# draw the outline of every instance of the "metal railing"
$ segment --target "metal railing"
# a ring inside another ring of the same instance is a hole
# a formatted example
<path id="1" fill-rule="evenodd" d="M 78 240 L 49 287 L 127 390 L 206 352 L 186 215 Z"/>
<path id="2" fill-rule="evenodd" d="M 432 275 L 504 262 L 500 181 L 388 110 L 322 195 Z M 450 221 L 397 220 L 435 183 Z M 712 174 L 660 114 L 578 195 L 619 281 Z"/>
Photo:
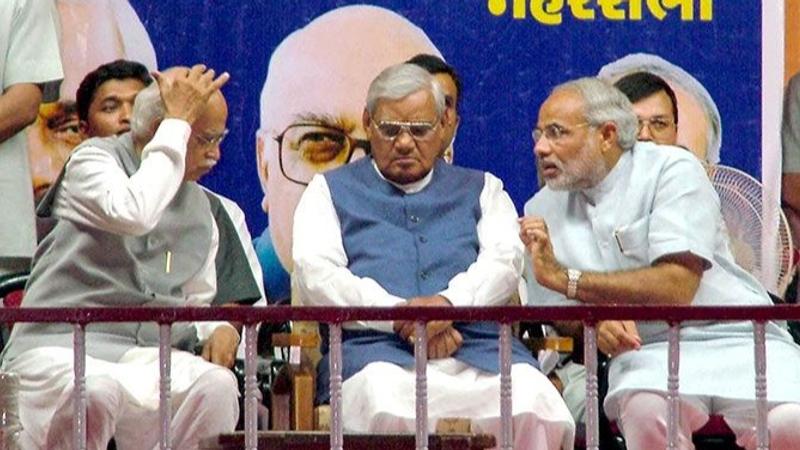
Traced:
<path id="1" fill-rule="evenodd" d="M 587 372 L 586 418 L 586 445 L 589 450 L 599 448 L 597 356 L 596 323 L 605 320 L 665 321 L 670 325 L 668 359 L 668 448 L 675 448 L 678 425 L 679 359 L 679 323 L 692 320 L 749 321 L 754 322 L 754 348 L 756 365 L 755 404 L 757 412 L 757 448 L 768 450 L 765 322 L 772 320 L 800 320 L 800 304 L 752 307 L 705 307 L 581 306 L 547 307 L 512 306 L 496 307 L 407 307 L 385 308 L 296 307 L 282 306 L 259 308 L 190 307 L 172 308 L 32 308 L 0 309 L 0 322 L 45 322 L 72 323 L 74 328 L 74 449 L 86 449 L 85 328 L 92 322 L 157 322 L 160 326 L 160 448 L 171 449 L 170 423 L 171 417 L 170 377 L 171 327 L 174 322 L 212 321 L 225 320 L 244 324 L 245 361 L 245 446 L 248 450 L 257 449 L 256 325 L 260 322 L 316 321 L 330 324 L 331 448 L 339 450 L 343 446 L 341 323 L 358 320 L 369 321 L 412 320 L 416 325 L 415 358 L 417 383 L 416 392 L 416 440 L 418 449 L 426 449 L 428 440 L 425 322 L 440 320 L 473 321 L 491 321 L 500 323 L 500 384 L 501 418 L 500 449 L 509 450 L 513 448 L 511 389 L 511 324 L 515 322 L 580 321 L 584 323 L 584 361 Z"/>

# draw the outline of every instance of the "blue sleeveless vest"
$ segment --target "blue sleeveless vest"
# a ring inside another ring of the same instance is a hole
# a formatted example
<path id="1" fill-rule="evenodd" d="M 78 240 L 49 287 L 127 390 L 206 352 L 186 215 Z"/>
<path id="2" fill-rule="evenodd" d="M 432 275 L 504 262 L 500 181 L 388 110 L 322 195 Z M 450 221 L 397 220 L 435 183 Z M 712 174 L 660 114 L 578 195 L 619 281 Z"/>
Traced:
<path id="1" fill-rule="evenodd" d="M 481 217 L 480 197 L 484 184 L 484 172 L 449 165 L 437 160 L 431 182 L 421 191 L 409 195 L 379 177 L 370 158 L 365 158 L 324 174 L 341 227 L 343 244 L 349 262 L 348 269 L 355 275 L 374 279 L 391 294 L 404 298 L 433 295 L 443 291 L 454 276 L 466 270 L 477 259 L 479 248 L 477 225 Z M 343 379 L 347 379 L 372 362 L 383 361 L 409 368 L 414 366 L 413 348 L 396 335 L 372 330 L 343 330 Z M 465 342 L 453 357 L 483 371 L 499 373 L 499 325 L 492 323 L 455 323 Z M 323 403 L 329 400 L 329 367 L 327 342 L 323 342 L 323 357 L 318 366 L 317 401 Z M 512 355 L 514 363 L 525 362 L 536 365 L 535 361 L 521 343 L 513 339 Z"/>

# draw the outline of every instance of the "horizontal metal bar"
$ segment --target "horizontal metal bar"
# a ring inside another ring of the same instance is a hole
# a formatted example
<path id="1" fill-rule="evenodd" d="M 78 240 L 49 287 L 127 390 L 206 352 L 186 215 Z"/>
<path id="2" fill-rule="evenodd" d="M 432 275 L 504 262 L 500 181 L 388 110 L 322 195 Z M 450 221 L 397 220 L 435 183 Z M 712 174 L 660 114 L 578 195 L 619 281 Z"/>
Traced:
<path id="1" fill-rule="evenodd" d="M 0 322 L 61 322 L 87 324 L 93 322 L 154 322 L 163 323 L 226 320 L 246 323 L 309 320 L 337 323 L 358 320 L 373 321 L 388 320 L 417 320 L 424 321 L 441 320 L 510 322 L 515 321 L 553 321 L 574 320 L 593 323 L 603 320 L 644 320 L 670 322 L 694 320 L 800 320 L 800 305 L 788 305 L 732 307 L 682 306 L 624 306 L 620 305 L 543 307 L 519 306 L 485 307 L 398 307 L 390 308 L 368 307 L 316 307 L 282 306 L 232 308 L 220 307 L 174 307 L 169 308 L 147 307 L 49 308 L 0 308 Z"/>

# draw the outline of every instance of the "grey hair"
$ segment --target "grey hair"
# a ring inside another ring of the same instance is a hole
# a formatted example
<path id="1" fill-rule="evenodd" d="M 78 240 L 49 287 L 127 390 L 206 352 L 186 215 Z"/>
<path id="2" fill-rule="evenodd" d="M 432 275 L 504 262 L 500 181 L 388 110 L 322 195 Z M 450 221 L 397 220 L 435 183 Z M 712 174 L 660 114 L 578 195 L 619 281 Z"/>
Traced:
<path id="1" fill-rule="evenodd" d="M 131 116 L 131 133 L 134 140 L 138 140 L 144 142 L 148 142 L 152 137 L 156 128 L 155 125 L 161 122 L 165 115 L 165 108 L 158 85 L 158 83 L 152 83 L 140 91 L 137 95 L 135 99 Z"/>
<path id="2" fill-rule="evenodd" d="M 623 150 L 630 150 L 637 141 L 638 129 L 638 120 L 633 110 L 631 103 L 623 93 L 608 83 L 597 78 L 586 77 L 564 83 L 554 88 L 553 93 L 565 90 L 573 90 L 578 92 L 584 101 L 585 107 L 585 120 L 592 125 L 601 125 L 608 122 L 613 122 L 617 129 L 618 143 Z"/>
<path id="3" fill-rule="evenodd" d="M 706 136 L 707 148 L 706 161 L 710 163 L 715 164 L 719 162 L 722 137 L 721 117 L 717 106 L 708 91 L 697 79 L 680 67 L 656 55 L 644 53 L 637 53 L 628 55 L 602 67 L 598 74 L 599 78 L 609 81 L 614 81 L 632 72 L 648 72 L 663 78 L 671 84 L 680 88 L 688 93 L 697 100 L 706 116 L 709 124 L 709 128 Z"/>
<path id="4" fill-rule="evenodd" d="M 433 95 L 436 109 L 437 121 L 445 111 L 445 97 L 439 85 L 431 74 L 417 65 L 404 63 L 391 66 L 383 70 L 372 82 L 369 87 L 367 97 L 367 111 L 372 117 L 376 109 L 378 101 L 382 99 L 398 100 L 421 90 L 429 90 Z"/>

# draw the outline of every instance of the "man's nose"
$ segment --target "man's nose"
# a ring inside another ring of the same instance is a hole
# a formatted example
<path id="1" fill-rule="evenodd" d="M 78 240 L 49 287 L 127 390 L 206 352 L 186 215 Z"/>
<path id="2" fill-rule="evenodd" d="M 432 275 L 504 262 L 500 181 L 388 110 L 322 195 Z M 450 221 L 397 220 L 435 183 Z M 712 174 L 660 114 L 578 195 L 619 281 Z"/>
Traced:
<path id="1" fill-rule="evenodd" d="M 543 157 L 548 155 L 551 153 L 552 149 L 548 140 L 546 137 L 542 136 L 541 138 L 534 142 L 534 154 L 539 157 Z"/>
<path id="2" fill-rule="evenodd" d="M 654 138 L 653 137 L 647 124 L 643 124 L 641 125 L 639 130 L 638 137 L 637 137 L 639 141 L 650 141 Z"/>
<path id="3" fill-rule="evenodd" d="M 416 145 L 416 142 L 408 130 L 404 129 L 397 136 L 394 141 L 394 146 L 397 150 L 407 152 L 413 150 Z"/>
<path id="4" fill-rule="evenodd" d="M 207 146 L 205 154 L 207 158 L 213 159 L 217 162 L 219 160 L 221 156 L 221 152 L 220 143 L 215 143 L 212 145 Z"/>
<path id="5" fill-rule="evenodd" d="M 120 121 L 129 125 L 133 107 L 132 103 L 127 103 L 127 102 L 122 104 L 121 109 Z"/>

